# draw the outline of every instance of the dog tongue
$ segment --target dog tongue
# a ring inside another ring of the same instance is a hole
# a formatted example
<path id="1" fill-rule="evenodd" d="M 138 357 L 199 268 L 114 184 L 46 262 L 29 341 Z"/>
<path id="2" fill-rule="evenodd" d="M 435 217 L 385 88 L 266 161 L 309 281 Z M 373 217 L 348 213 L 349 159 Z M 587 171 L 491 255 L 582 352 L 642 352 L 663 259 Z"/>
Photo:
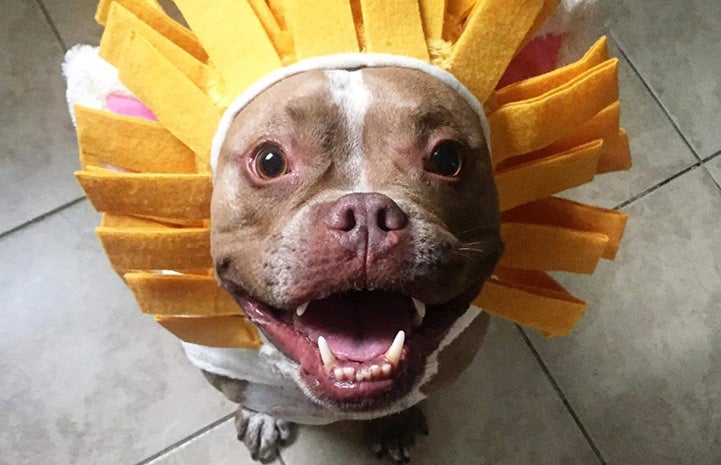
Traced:
<path id="1" fill-rule="evenodd" d="M 369 361 L 386 352 L 399 330 L 404 330 L 407 335 L 411 327 L 410 315 L 413 308 L 411 299 L 399 294 L 380 291 L 364 291 L 337 295 L 321 300 L 311 302 L 303 316 L 296 320 L 295 326 L 315 341 L 321 336 L 325 337 L 329 346 L 336 357 L 342 360 Z"/>

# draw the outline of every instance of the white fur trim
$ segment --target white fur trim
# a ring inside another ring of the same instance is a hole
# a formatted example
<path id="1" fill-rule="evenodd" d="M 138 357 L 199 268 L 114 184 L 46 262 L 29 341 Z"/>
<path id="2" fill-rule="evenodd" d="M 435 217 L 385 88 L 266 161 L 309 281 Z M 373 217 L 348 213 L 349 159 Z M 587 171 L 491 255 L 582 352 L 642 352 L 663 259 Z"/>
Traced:
<path id="1" fill-rule="evenodd" d="M 111 93 L 128 96 L 133 94 L 119 81 L 117 69 L 100 57 L 98 53 L 98 47 L 87 45 L 77 45 L 67 50 L 62 66 L 62 70 L 67 82 L 66 97 L 70 114 L 75 125 L 75 121 L 73 107 L 77 104 L 90 108 L 100 110 L 107 110 L 106 97 Z"/>
<path id="2" fill-rule="evenodd" d="M 542 37 L 548 35 L 563 35 L 564 37 L 559 53 L 558 66 L 562 66 L 577 61 L 587 50 L 600 33 L 595 23 L 596 0 L 562 0 L 552 15 L 540 28 L 534 37 Z"/>
<path id="3" fill-rule="evenodd" d="M 411 57 L 388 54 L 354 53 L 347 53 L 310 58 L 279 69 L 267 75 L 253 84 L 235 99 L 228 108 L 221 119 L 213 140 L 210 159 L 211 169 L 215 172 L 221 148 L 230 127 L 236 115 L 257 96 L 272 85 L 284 79 L 297 74 L 313 70 L 351 70 L 365 68 L 390 67 L 397 67 L 411 69 L 427 73 L 445 83 L 470 105 L 480 119 L 487 142 L 490 143 L 488 122 L 482 105 L 474 95 L 453 75 L 431 64 Z"/>

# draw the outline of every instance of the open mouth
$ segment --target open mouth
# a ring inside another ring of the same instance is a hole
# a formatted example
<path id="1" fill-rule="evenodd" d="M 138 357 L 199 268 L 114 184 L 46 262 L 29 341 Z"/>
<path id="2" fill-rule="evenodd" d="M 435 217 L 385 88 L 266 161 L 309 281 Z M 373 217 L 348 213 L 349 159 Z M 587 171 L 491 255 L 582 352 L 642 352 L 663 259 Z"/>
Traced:
<path id="1" fill-rule="evenodd" d="M 356 290 L 337 293 L 325 298 L 309 301 L 292 310 L 273 308 L 237 289 L 232 292 L 247 315 L 284 354 L 299 363 L 304 382 L 318 398 L 355 410 L 373 408 L 399 397 L 408 392 L 423 372 L 426 358 L 434 351 L 452 324 L 467 308 L 475 293 L 471 290 L 463 295 L 441 305 L 427 305 L 419 300 L 395 291 L 381 290 Z"/>

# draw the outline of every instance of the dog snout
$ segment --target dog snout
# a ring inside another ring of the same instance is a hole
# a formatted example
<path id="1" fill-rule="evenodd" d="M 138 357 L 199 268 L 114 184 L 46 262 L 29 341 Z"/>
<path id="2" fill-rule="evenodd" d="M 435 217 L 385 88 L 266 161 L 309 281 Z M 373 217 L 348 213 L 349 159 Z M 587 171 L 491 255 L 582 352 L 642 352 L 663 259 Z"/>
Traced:
<path id="1" fill-rule="evenodd" d="M 369 233 L 375 231 L 386 232 L 404 229 L 408 222 L 407 216 L 393 200 L 384 195 L 376 193 L 355 193 L 345 195 L 336 201 L 330 208 L 324 219 L 325 223 L 329 228 L 348 233 L 358 230 L 367 229 Z"/>
<path id="2" fill-rule="evenodd" d="M 353 193 L 342 196 L 331 205 L 323 218 L 323 222 L 327 228 L 339 234 L 341 243 L 348 248 L 358 249 L 366 248 L 369 258 L 388 250 L 398 243 L 401 235 L 408 224 L 408 217 L 403 211 L 392 199 L 385 195 L 377 193 Z"/>

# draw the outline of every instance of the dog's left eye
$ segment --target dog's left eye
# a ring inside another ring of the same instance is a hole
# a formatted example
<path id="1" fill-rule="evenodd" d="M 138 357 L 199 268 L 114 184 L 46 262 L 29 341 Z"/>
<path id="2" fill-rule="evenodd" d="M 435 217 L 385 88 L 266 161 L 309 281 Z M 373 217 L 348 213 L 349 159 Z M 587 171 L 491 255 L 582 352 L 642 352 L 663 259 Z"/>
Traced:
<path id="1" fill-rule="evenodd" d="M 288 164 L 286 155 L 280 148 L 273 146 L 268 146 L 260 149 L 257 153 L 255 159 L 255 169 L 259 176 L 265 179 L 271 179 L 279 177 L 288 172 Z"/>
<path id="2" fill-rule="evenodd" d="M 452 140 L 444 140 L 437 144 L 432 151 L 430 156 L 425 163 L 425 169 L 430 172 L 447 177 L 454 177 L 459 174 L 462 166 L 460 152 L 460 147 L 458 143 Z"/>

